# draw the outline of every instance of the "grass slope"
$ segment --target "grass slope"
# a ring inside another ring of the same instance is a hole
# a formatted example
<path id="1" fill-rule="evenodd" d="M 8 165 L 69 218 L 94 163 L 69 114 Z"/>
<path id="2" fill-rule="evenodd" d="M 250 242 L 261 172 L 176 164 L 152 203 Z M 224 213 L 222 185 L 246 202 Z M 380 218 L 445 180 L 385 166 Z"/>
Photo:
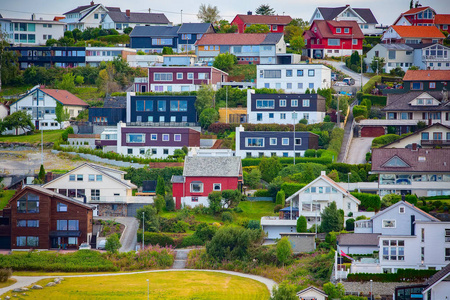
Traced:
<path id="1" fill-rule="evenodd" d="M 35 134 L 29 135 L 1 135 L 0 138 L 0 142 L 12 142 L 33 143 L 40 143 L 41 141 L 41 136 L 40 132 L 36 132 Z M 43 132 L 43 137 L 44 143 L 54 142 L 58 141 L 61 137 L 63 130 L 48 130 Z"/>
<path id="2" fill-rule="evenodd" d="M 0 210 L 4 208 L 10 199 L 12 198 L 16 191 L 14 190 L 2 190 L 4 191 L 0 191 Z"/>
<path id="3" fill-rule="evenodd" d="M 269 299 L 269 291 L 265 285 L 251 279 L 221 273 L 179 271 L 175 272 L 160 272 L 112 276 L 67 278 L 60 284 L 54 287 L 47 287 L 42 290 L 30 290 L 23 299 L 141 299 L 147 299 L 147 279 L 149 279 L 150 299 L 211 299 L 224 300 L 231 299 L 236 300 Z M 36 284 L 44 285 L 50 280 L 46 279 Z M 1 298 L 11 294 L 7 293 Z"/>

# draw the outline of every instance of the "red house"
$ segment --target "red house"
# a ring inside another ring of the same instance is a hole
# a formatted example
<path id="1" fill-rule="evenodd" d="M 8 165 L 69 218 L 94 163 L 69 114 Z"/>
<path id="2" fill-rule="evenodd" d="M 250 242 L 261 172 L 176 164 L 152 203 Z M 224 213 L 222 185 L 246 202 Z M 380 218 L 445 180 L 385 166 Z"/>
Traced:
<path id="1" fill-rule="evenodd" d="M 322 58 L 326 56 L 343 56 L 350 55 L 356 50 L 361 56 L 364 36 L 357 22 L 355 21 L 338 21 L 314 20 L 311 26 L 310 30 L 305 31 L 303 34 L 305 40 L 305 44 L 306 55 L 313 58 Z"/>
<path id="2" fill-rule="evenodd" d="M 238 15 L 232 20 L 231 25 L 237 25 L 238 29 L 238 33 L 244 33 L 245 29 L 249 26 L 255 24 L 264 24 L 269 26 L 270 32 L 275 33 L 283 33 L 285 28 L 293 19 L 289 16 L 267 15 L 252 15 L 252 12 L 248 12 L 247 15 Z"/>
<path id="3" fill-rule="evenodd" d="M 450 14 L 438 14 L 436 15 L 435 16 L 434 23 L 437 28 L 448 33 L 450 32 Z"/>
<path id="4" fill-rule="evenodd" d="M 185 158 L 183 176 L 173 176 L 171 181 L 173 185 L 173 195 L 177 210 L 184 206 L 195 206 L 199 205 L 208 206 L 208 196 L 212 191 L 234 190 L 238 189 L 243 182 L 242 175 L 242 166 L 240 157 L 223 157 L 189 156 Z"/>
<path id="5" fill-rule="evenodd" d="M 433 26 L 434 20 L 435 14 L 436 16 L 436 11 L 428 6 L 424 6 L 426 7 L 421 7 L 413 8 L 401 14 L 393 24 L 394 25 L 399 25 L 420 26 Z"/>

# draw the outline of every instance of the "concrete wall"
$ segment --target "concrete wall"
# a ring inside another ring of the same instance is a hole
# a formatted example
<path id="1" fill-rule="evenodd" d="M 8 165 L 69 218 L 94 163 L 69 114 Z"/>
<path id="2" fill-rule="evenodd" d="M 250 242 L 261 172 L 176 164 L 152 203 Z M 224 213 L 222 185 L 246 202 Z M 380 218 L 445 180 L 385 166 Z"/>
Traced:
<path id="1" fill-rule="evenodd" d="M 286 236 L 291 244 L 293 252 L 294 253 L 310 252 L 314 251 L 316 245 L 315 244 L 315 234 L 295 233 L 280 233 L 281 238 Z"/>

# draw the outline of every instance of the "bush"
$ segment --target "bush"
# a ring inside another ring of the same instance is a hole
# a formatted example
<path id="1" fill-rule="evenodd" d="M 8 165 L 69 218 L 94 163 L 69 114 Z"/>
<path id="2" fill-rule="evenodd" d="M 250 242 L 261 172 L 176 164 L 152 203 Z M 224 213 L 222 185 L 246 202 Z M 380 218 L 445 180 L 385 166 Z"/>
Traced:
<path id="1" fill-rule="evenodd" d="M 298 183 L 292 183 L 286 182 L 281 185 L 281 190 L 284 191 L 285 195 L 288 197 L 292 195 L 298 191 L 299 190 L 303 188 L 306 184 Z"/>
<path id="2" fill-rule="evenodd" d="M 0 269 L 0 283 L 2 282 L 6 282 L 12 275 L 12 270 L 9 268 L 4 268 Z"/>
<path id="3" fill-rule="evenodd" d="M 374 210 L 379 211 L 381 207 L 381 201 L 379 196 L 375 194 L 363 193 L 351 192 L 351 194 L 359 200 L 361 201 L 360 208 L 366 209 L 371 208 L 376 209 Z"/>
<path id="4" fill-rule="evenodd" d="M 398 269 L 396 273 L 386 273 L 388 274 L 380 273 L 352 273 L 348 274 L 347 281 L 351 281 L 355 282 L 372 280 L 376 282 L 413 282 L 424 281 L 435 274 L 438 271 L 434 270 L 428 270 L 406 269 Z"/>
<path id="5" fill-rule="evenodd" d="M 223 212 L 222 215 L 222 220 L 223 222 L 227 222 L 232 223 L 233 221 L 233 215 L 229 212 Z"/>
<path id="6" fill-rule="evenodd" d="M 247 223 L 247 228 L 250 229 L 259 229 L 257 230 L 261 229 L 260 222 L 259 220 L 249 220 L 248 225 Z"/>
<path id="7" fill-rule="evenodd" d="M 373 76 L 364 86 L 363 89 L 363 93 L 366 94 L 371 94 L 371 93 L 375 88 L 376 83 L 380 83 L 381 81 L 381 75 L 375 75 L 377 76 Z"/>
<path id="8" fill-rule="evenodd" d="M 276 205 L 281 205 L 283 208 L 285 205 L 285 192 L 282 190 L 278 191 L 278 192 L 276 196 Z"/>
<path id="9" fill-rule="evenodd" d="M 279 213 L 279 212 L 283 207 L 280 205 L 275 205 L 274 209 L 274 213 Z"/>
<path id="10" fill-rule="evenodd" d="M 121 246 L 121 245 L 118 234 L 117 233 L 113 233 L 115 234 L 112 234 L 106 239 L 105 250 L 109 251 L 107 252 L 115 253 L 118 251 Z"/>
<path id="11" fill-rule="evenodd" d="M 304 157 L 316 157 L 316 150 L 314 149 L 307 149 L 304 154 Z"/>
<path id="12" fill-rule="evenodd" d="M 145 232 L 144 235 L 144 244 L 147 245 L 158 245 L 162 247 L 172 246 L 175 247 L 175 243 L 174 239 L 170 236 L 165 234 L 159 233 L 149 232 Z M 138 231 L 137 238 L 138 242 L 142 243 L 142 231 Z"/>
<path id="13" fill-rule="evenodd" d="M 357 105 L 353 107 L 353 114 L 355 118 L 359 116 L 362 116 L 366 118 L 368 117 L 368 110 L 366 106 L 362 105 Z"/>
<path id="14" fill-rule="evenodd" d="M 418 197 L 414 194 L 409 194 L 405 196 L 405 201 L 407 201 L 407 202 L 416 206 L 418 202 Z"/>
<path id="15" fill-rule="evenodd" d="M 388 207 L 400 201 L 401 200 L 401 196 L 396 194 L 388 194 L 384 196 L 383 197 L 381 203 L 383 207 Z"/>
<path id="16" fill-rule="evenodd" d="M 167 195 L 165 196 L 166 210 L 169 211 L 174 211 L 175 209 L 175 203 L 173 199 L 173 196 L 171 195 Z"/>
<path id="17" fill-rule="evenodd" d="M 296 228 L 297 232 L 302 233 L 308 232 L 307 231 L 307 221 L 306 219 L 302 214 L 297 220 Z"/>
<path id="18" fill-rule="evenodd" d="M 155 198 L 154 199 L 155 209 L 156 207 L 157 213 L 158 213 L 162 212 L 166 205 L 166 202 L 163 195 L 157 194 Z"/>
<path id="19" fill-rule="evenodd" d="M 292 255 L 292 247 L 287 237 L 282 237 L 277 243 L 276 249 L 277 259 L 280 263 L 284 266 L 285 263 L 291 259 Z"/>
<path id="20" fill-rule="evenodd" d="M 271 193 L 266 189 L 259 189 L 261 190 L 257 190 L 254 194 L 254 197 L 272 197 Z"/>
<path id="21" fill-rule="evenodd" d="M 185 236 L 182 241 L 180 246 L 183 248 L 185 248 L 191 246 L 199 246 L 204 245 L 204 241 L 201 240 L 198 236 L 192 235 L 187 235 L 189 236 Z"/>
<path id="22" fill-rule="evenodd" d="M 209 241 L 212 239 L 217 230 L 217 228 L 216 226 L 212 226 L 205 223 L 200 223 L 197 227 L 195 232 L 194 235 L 204 242 Z"/>
<path id="23" fill-rule="evenodd" d="M 346 222 L 346 231 L 354 231 L 354 225 L 355 221 L 352 217 L 351 219 L 347 219 Z"/>
<path id="24" fill-rule="evenodd" d="M 401 138 L 401 136 L 394 134 L 388 134 L 384 135 L 374 138 L 372 142 L 372 147 L 376 148 L 393 142 Z"/>

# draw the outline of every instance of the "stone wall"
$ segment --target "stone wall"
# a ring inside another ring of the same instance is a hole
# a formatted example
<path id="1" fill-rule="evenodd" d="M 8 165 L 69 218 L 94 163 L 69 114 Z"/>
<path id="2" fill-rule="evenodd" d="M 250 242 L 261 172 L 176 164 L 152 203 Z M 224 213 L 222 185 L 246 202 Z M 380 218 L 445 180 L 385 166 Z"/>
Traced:
<path id="1" fill-rule="evenodd" d="M 127 204 L 98 204 L 98 216 L 99 216 L 106 217 L 104 216 L 113 217 L 126 217 L 127 215 Z"/>

